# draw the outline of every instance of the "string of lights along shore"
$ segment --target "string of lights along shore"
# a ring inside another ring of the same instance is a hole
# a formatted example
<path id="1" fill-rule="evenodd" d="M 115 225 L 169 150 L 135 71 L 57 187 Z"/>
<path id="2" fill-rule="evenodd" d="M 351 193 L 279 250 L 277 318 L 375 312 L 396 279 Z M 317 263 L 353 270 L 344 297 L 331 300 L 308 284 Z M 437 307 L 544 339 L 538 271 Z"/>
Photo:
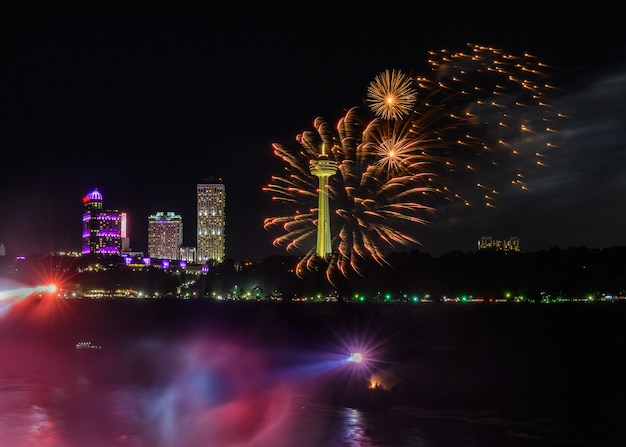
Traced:
<path id="1" fill-rule="evenodd" d="M 225 230 L 226 220 L 225 211 L 226 189 L 221 179 L 208 178 L 196 184 L 197 204 L 197 222 L 196 247 L 183 246 L 183 218 L 174 211 L 158 211 L 147 217 L 148 239 L 148 250 L 147 257 L 141 252 L 131 250 L 130 238 L 127 232 L 127 213 L 112 209 L 104 209 L 103 205 L 104 201 L 102 193 L 96 188 L 83 197 L 84 211 L 82 221 L 82 254 L 122 255 L 131 263 L 133 258 L 143 259 L 147 262 L 152 259 L 160 259 L 164 262 L 174 261 L 204 264 L 214 264 L 223 262 L 225 255 Z"/>

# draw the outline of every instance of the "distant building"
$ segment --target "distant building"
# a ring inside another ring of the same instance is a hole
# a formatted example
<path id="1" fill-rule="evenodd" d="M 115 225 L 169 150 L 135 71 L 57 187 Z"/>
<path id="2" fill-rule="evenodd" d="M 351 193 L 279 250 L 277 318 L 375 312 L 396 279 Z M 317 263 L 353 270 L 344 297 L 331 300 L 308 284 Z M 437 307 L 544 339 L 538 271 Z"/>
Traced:
<path id="1" fill-rule="evenodd" d="M 179 259 L 187 262 L 194 263 L 196 262 L 196 247 L 182 246 L 180 248 L 180 255 Z"/>
<path id="2" fill-rule="evenodd" d="M 181 216 L 173 212 L 159 212 L 148 217 L 148 256 L 152 258 L 175 260 L 180 259 L 180 250 L 183 240 L 183 222 Z"/>
<path id="3" fill-rule="evenodd" d="M 121 253 L 122 249 L 121 224 L 121 212 L 114 210 L 103 210 L 103 197 L 97 188 L 92 191 L 83 197 L 84 211 L 82 219 L 82 254 L 98 254 L 117 255 Z"/>
<path id="4" fill-rule="evenodd" d="M 130 242 L 130 238 L 128 235 L 128 214 L 125 212 L 121 212 L 121 228 L 122 250 L 123 252 L 127 252 L 131 250 Z"/>
<path id="5" fill-rule="evenodd" d="M 490 236 L 483 236 L 478 243 L 478 250 L 484 250 L 488 249 L 496 251 L 515 252 L 520 252 L 520 242 L 518 237 L 511 237 L 506 240 L 497 240 Z"/>
<path id="6" fill-rule="evenodd" d="M 144 253 L 141 251 L 134 251 L 130 250 L 128 251 L 124 251 L 120 254 L 125 258 L 142 258 L 144 257 Z"/>
<path id="7" fill-rule="evenodd" d="M 226 199 L 225 186 L 221 180 L 215 180 L 211 179 L 197 184 L 197 233 L 196 256 L 197 262 L 202 263 L 209 261 L 219 263 L 223 262 L 225 255 L 225 197 Z"/>

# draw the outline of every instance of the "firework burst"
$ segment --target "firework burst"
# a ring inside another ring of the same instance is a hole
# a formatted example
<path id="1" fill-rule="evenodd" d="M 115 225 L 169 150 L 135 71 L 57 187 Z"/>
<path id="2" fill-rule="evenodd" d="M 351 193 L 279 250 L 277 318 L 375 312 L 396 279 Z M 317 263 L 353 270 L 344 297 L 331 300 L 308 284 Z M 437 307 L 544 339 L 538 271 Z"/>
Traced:
<path id="1" fill-rule="evenodd" d="M 417 97 L 413 79 L 398 70 L 387 70 L 378 75 L 368 88 L 367 100 L 373 112 L 379 117 L 390 120 L 397 120 L 410 114 Z"/>
<path id="2" fill-rule="evenodd" d="M 331 213 L 332 254 L 322 257 L 327 266 L 326 275 L 331 284 L 338 274 L 347 278 L 353 273 L 360 274 L 363 261 L 373 260 L 382 265 L 389 251 L 403 245 L 420 244 L 415 235 L 420 225 L 429 222 L 434 212 L 447 203 L 493 207 L 501 189 L 529 190 L 528 182 L 537 167 L 545 167 L 548 153 L 559 147 L 553 140 L 558 120 L 563 118 L 549 106 L 548 94 L 555 90 L 544 81 L 547 66 L 531 55 L 514 56 L 492 48 L 470 44 L 466 52 L 432 51 L 428 64 L 431 72 L 429 76 L 410 76 L 396 70 L 383 72 L 370 84 L 366 101 L 368 108 L 355 107 L 349 110 L 334 127 L 321 117 L 314 121 L 315 130 L 302 132 L 295 138 L 301 147 L 297 152 L 278 143 L 273 145 L 275 154 L 285 162 L 285 175 L 273 177 L 264 190 L 273 194 L 273 199 L 285 206 L 282 214 L 265 220 L 265 229 L 280 228 L 283 232 L 273 241 L 276 246 L 284 246 L 289 252 L 305 253 L 297 270 L 302 273 L 314 267 L 320 260 L 315 251 L 318 186 L 317 179 L 310 173 L 309 164 L 323 153 L 337 164 L 337 173 L 328 179 L 327 191 Z"/>

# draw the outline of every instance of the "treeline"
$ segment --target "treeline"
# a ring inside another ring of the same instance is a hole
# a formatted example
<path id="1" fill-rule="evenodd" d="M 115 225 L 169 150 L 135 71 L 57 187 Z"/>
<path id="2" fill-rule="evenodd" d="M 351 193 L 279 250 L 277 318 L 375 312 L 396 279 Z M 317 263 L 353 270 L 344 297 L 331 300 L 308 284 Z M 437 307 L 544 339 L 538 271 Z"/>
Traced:
<path id="1" fill-rule="evenodd" d="M 624 295 L 626 291 L 626 246 L 602 249 L 592 249 L 585 247 L 572 247 L 567 249 L 553 248 L 544 251 L 512 253 L 485 250 L 471 253 L 451 252 L 436 259 L 419 252 L 394 255 L 389 260 L 395 267 L 394 282 L 406 290 L 430 290 L 437 295 L 457 296 L 465 294 L 486 297 L 521 296 L 533 300 L 549 297 L 578 298 L 592 295 L 598 297 L 604 294 Z"/>
<path id="2" fill-rule="evenodd" d="M 529 300 L 560 297 L 567 298 L 626 294 L 626 247 L 595 249 L 584 247 L 572 247 L 567 249 L 556 248 L 535 252 L 503 252 L 487 250 L 469 252 L 453 251 L 437 258 L 418 250 L 389 254 L 386 265 L 371 263 L 362 266 L 361 275 L 335 280 L 333 284 L 329 284 L 323 269 L 303 274 L 297 281 L 292 273 L 285 275 L 285 267 L 296 265 L 297 258 L 267 258 L 261 263 L 238 272 L 242 278 L 263 272 L 262 284 L 271 285 L 289 296 L 308 295 L 321 292 L 331 294 L 335 292 L 341 297 L 352 297 L 356 294 L 379 299 L 409 299 L 414 296 L 424 297 L 428 295 L 435 301 L 447 297 L 522 297 Z"/>
<path id="3" fill-rule="evenodd" d="M 236 262 L 227 258 L 223 263 L 210 267 L 208 274 L 198 275 L 178 269 L 164 271 L 158 268 L 134 269 L 125 266 L 122 260 L 115 257 L 101 259 L 50 257 L 24 260 L 16 269 L 14 263 L 3 262 L 2 274 L 24 282 L 41 282 L 46 275 L 61 276 L 81 290 L 98 287 L 105 289 L 124 288 L 144 290 L 150 296 L 160 296 L 278 298 L 286 300 L 315 296 L 333 297 L 340 300 L 353 298 L 357 294 L 369 300 L 402 300 L 429 297 L 434 301 L 456 297 L 492 298 L 496 299 L 521 297 L 526 300 L 536 301 L 548 298 L 598 298 L 608 295 L 626 295 L 626 247 L 595 249 L 584 247 L 572 247 L 565 249 L 556 247 L 536 252 L 504 252 L 485 250 L 474 252 L 453 251 L 437 258 L 418 250 L 389 254 L 384 265 L 371 262 L 362 264 L 360 274 L 347 277 L 335 275 L 330 282 L 327 277 L 327 265 L 321 260 L 314 269 L 296 275 L 295 268 L 299 259 L 293 256 L 274 256 L 249 262 Z M 96 261 L 101 265 L 99 269 L 89 268 Z"/>

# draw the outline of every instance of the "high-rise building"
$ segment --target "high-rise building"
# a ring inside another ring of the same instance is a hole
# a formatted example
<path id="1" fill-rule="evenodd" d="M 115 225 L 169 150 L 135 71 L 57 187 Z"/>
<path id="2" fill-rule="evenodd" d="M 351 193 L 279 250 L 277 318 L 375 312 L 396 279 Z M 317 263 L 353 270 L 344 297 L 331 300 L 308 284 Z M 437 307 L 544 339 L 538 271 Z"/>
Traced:
<path id="1" fill-rule="evenodd" d="M 97 188 L 83 197 L 84 211 L 82 219 L 82 254 L 98 254 L 117 255 L 121 253 L 122 244 L 121 231 L 121 212 L 114 210 L 103 210 L 103 197 Z"/>
<path id="2" fill-rule="evenodd" d="M 127 253 L 130 249 L 130 238 L 128 235 L 128 213 L 123 212 L 120 214 L 121 218 L 121 233 L 122 251 Z"/>
<path id="3" fill-rule="evenodd" d="M 197 184 L 197 233 L 196 256 L 197 262 L 204 263 L 209 261 L 220 263 L 224 260 L 225 254 L 225 197 L 226 199 L 225 186 L 221 180 L 208 179 Z"/>
<path id="4" fill-rule="evenodd" d="M 148 256 L 152 258 L 175 260 L 180 259 L 180 250 L 183 240 L 183 224 L 182 217 L 173 212 L 159 212 L 148 217 Z"/>

